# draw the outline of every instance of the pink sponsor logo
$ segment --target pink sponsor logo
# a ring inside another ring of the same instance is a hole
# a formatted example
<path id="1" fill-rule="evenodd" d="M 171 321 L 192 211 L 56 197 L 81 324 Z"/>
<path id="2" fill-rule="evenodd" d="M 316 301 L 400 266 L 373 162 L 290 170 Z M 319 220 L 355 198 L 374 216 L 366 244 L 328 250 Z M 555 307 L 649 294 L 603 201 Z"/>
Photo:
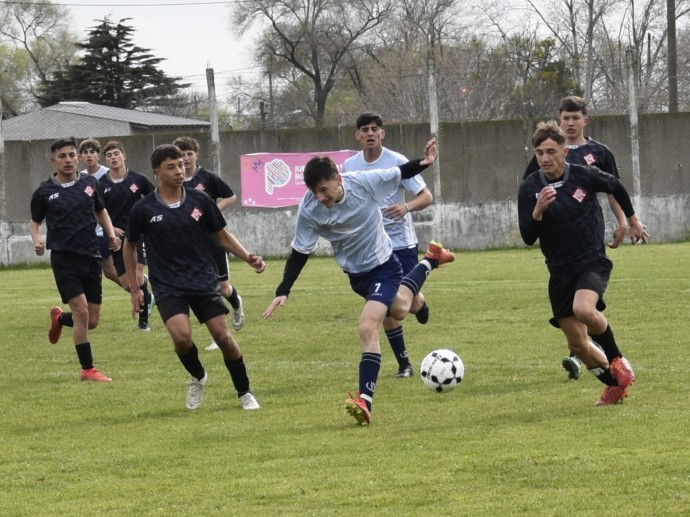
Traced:
<path id="1" fill-rule="evenodd" d="M 344 161 L 358 151 L 342 150 L 340 151 L 305 153 L 260 153 L 241 155 L 241 174 L 242 206 L 253 207 L 282 207 L 298 205 L 307 190 L 303 180 L 303 170 L 307 162 L 314 156 L 330 156 L 341 170 Z"/>

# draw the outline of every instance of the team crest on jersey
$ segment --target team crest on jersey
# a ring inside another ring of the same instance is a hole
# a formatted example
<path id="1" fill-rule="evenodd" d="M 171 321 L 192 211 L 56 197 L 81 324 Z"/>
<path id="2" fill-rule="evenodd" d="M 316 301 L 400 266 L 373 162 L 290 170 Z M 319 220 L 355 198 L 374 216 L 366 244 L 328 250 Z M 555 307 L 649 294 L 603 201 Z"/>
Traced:
<path id="1" fill-rule="evenodd" d="M 191 215 L 191 217 L 197 221 L 202 217 L 203 213 L 203 211 L 197 208 L 194 208 L 190 215 Z"/>
<path id="2" fill-rule="evenodd" d="M 194 188 L 201 191 L 205 191 L 206 190 L 204 185 L 200 183 Z"/>
<path id="3" fill-rule="evenodd" d="M 576 200 L 581 203 L 585 200 L 589 193 L 580 187 L 579 187 L 573 192 L 572 197 Z"/>
<path id="4" fill-rule="evenodd" d="M 592 164 L 596 163 L 596 158 L 591 152 L 583 157 L 584 160 L 587 164 L 589 166 L 594 165 Z"/>
<path id="5" fill-rule="evenodd" d="M 94 190 L 89 184 L 84 190 L 85 193 L 90 197 L 92 197 L 94 194 Z"/>
<path id="6" fill-rule="evenodd" d="M 134 193 L 135 193 L 139 190 L 139 186 L 135 184 L 133 184 L 130 186 L 130 190 Z"/>

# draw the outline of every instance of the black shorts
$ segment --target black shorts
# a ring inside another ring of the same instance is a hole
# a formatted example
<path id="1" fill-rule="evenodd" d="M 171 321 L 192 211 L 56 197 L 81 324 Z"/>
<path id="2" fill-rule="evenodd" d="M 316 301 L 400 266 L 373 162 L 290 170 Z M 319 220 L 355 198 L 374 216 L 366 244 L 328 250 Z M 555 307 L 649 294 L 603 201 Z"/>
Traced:
<path id="1" fill-rule="evenodd" d="M 219 281 L 224 281 L 229 280 L 229 268 L 228 255 L 226 251 L 219 246 L 214 246 L 214 248 L 212 251 L 212 255 L 215 262 L 218 273 L 218 277 Z"/>
<path id="2" fill-rule="evenodd" d="M 52 251 L 50 255 L 50 260 L 57 288 L 60 294 L 63 303 L 67 303 L 75 297 L 84 294 L 87 302 L 100 305 L 102 301 L 102 259 L 98 257 L 90 257 L 68 252 Z"/>
<path id="3" fill-rule="evenodd" d="M 205 323 L 211 319 L 220 315 L 225 315 L 229 313 L 228 309 L 222 298 L 218 293 L 213 295 L 169 295 L 156 301 L 156 305 L 164 323 L 170 318 L 179 314 L 184 314 L 188 316 L 190 308 L 200 323 Z"/>
<path id="4" fill-rule="evenodd" d="M 113 263 L 117 273 L 118 277 L 123 276 L 126 272 L 122 250 L 122 248 L 116 252 L 112 252 Z M 140 239 L 137 243 L 137 260 L 138 264 L 145 265 L 147 264 L 145 246 L 144 241 Z"/>
<path id="5" fill-rule="evenodd" d="M 107 259 L 112 253 L 109 247 L 109 240 L 106 236 L 102 235 L 97 235 L 98 242 L 100 254 L 103 259 Z"/>
<path id="6" fill-rule="evenodd" d="M 605 311 L 606 305 L 603 296 L 607 288 L 613 266 L 612 262 L 606 257 L 602 258 L 584 267 L 573 275 L 551 274 L 549 281 L 549 297 L 552 308 L 553 316 L 549 321 L 555 328 L 560 328 L 558 321 L 559 318 L 574 316 L 573 307 L 575 292 L 585 289 L 596 292 L 599 296 L 596 308 L 600 311 Z"/>

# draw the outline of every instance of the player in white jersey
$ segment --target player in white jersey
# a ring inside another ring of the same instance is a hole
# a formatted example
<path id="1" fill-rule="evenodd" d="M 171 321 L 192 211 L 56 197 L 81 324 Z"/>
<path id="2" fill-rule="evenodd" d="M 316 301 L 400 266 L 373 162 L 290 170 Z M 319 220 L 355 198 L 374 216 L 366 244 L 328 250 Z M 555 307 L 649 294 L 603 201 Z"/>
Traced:
<path id="1" fill-rule="evenodd" d="M 352 289 L 366 300 L 359 322 L 359 334 L 363 352 L 359 365 L 359 390 L 356 397 L 349 394 L 345 407 L 359 425 L 370 425 L 372 402 L 381 362 L 379 330 L 387 314 L 400 321 L 410 312 L 412 301 L 423 285 L 430 271 L 443 264 L 454 260 L 454 255 L 435 242 L 429 243 L 425 257 L 410 273 L 403 277 L 401 266 L 393 252 L 390 238 L 385 231 L 379 203 L 397 189 L 402 180 L 418 174 L 436 159 L 437 153 L 436 139 L 432 139 L 425 145 L 425 158 L 411 161 L 398 167 L 373 173 L 362 171 L 339 174 L 336 166 L 330 157 L 313 157 L 304 168 L 304 180 L 309 190 L 300 202 L 291 254 L 286 263 L 283 280 L 276 290 L 276 297 L 263 314 L 268 319 L 278 307 L 286 304 L 291 289 L 312 252 L 316 250 L 320 236 L 330 242 L 337 262 L 348 275 Z"/>
<path id="2" fill-rule="evenodd" d="M 384 227 L 392 242 L 393 251 L 402 266 L 403 275 L 409 273 L 418 262 L 418 242 L 410 212 L 424 209 L 433 202 L 433 197 L 422 177 L 418 175 L 401 181 L 397 189 L 380 203 Z M 366 112 L 359 116 L 356 122 L 355 137 L 362 146 L 362 151 L 347 159 L 343 165 L 343 172 L 358 171 L 375 171 L 397 167 L 409 161 L 405 156 L 382 146 L 382 141 L 385 137 L 382 117 L 376 113 Z M 397 378 L 411 378 L 414 373 L 407 350 L 401 322 L 387 315 L 383 323 L 384 331 L 398 363 Z M 414 298 L 411 309 L 420 323 L 424 324 L 428 322 L 429 308 L 421 292 Z M 406 203 L 406 192 L 410 194 L 411 200 Z"/>

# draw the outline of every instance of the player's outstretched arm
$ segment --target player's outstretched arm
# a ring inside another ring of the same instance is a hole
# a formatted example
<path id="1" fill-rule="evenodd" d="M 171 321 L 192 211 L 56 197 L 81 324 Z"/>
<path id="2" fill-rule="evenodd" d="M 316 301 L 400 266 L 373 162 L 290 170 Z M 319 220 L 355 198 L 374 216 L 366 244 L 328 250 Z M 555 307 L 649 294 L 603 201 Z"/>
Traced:
<path id="1" fill-rule="evenodd" d="M 224 228 L 214 234 L 215 237 L 223 248 L 237 257 L 246 262 L 258 273 L 262 273 L 265 269 L 266 265 L 261 256 L 248 252 L 236 237 Z"/>
<path id="2" fill-rule="evenodd" d="M 42 256 L 45 252 L 45 242 L 41 235 L 41 222 L 31 221 L 30 229 L 32 238 L 34 245 L 35 254 L 38 256 Z"/>
<path id="3" fill-rule="evenodd" d="M 436 137 L 433 137 L 426 143 L 424 153 L 424 157 L 421 162 L 420 165 L 424 166 L 432 164 L 438 156 L 438 146 Z"/>

